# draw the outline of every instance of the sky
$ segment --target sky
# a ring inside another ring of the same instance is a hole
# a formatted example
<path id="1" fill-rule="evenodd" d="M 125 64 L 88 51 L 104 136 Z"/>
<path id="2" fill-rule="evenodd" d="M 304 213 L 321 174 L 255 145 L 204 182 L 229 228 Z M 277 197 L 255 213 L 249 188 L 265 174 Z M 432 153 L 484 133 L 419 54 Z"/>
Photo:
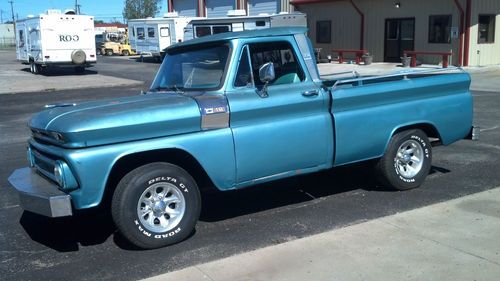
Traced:
<path id="1" fill-rule="evenodd" d="M 123 10 L 125 0 L 78 0 L 81 7 L 80 10 L 82 14 L 93 15 L 96 20 L 102 20 L 106 22 L 119 21 L 123 22 L 122 12 Z M 13 0 L 14 14 L 16 18 L 22 19 L 27 17 L 27 15 L 37 15 L 44 12 L 48 9 L 59 9 L 63 11 L 66 9 L 75 9 L 75 0 Z M 12 19 L 10 0 L 0 0 L 0 7 L 3 23 Z M 163 15 L 167 9 L 167 0 L 161 0 L 161 8 L 158 16 Z"/>

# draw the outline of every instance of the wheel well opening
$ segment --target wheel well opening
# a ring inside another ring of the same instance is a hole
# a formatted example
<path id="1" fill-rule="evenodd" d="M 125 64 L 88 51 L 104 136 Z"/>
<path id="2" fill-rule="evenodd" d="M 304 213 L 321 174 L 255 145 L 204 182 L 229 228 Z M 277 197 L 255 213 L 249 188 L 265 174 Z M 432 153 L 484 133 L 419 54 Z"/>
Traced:
<path id="1" fill-rule="evenodd" d="M 441 144 L 441 137 L 438 131 L 433 125 L 425 123 L 421 123 L 423 124 L 416 124 L 403 127 L 397 129 L 394 133 L 395 134 L 404 131 L 414 129 L 418 129 L 422 130 L 426 134 L 429 139 L 429 140 L 433 145 L 437 145 Z"/>
<path id="2" fill-rule="evenodd" d="M 178 149 L 165 149 L 163 150 L 158 150 L 136 153 L 124 156 L 117 161 L 113 167 L 108 178 L 103 199 L 100 205 L 110 206 L 112 197 L 115 189 L 121 179 L 129 172 L 141 166 L 155 162 L 167 162 L 178 166 L 187 171 L 195 180 L 201 192 L 205 192 L 212 191 L 216 188 L 206 172 L 195 158 L 190 154 L 185 151 Z"/>

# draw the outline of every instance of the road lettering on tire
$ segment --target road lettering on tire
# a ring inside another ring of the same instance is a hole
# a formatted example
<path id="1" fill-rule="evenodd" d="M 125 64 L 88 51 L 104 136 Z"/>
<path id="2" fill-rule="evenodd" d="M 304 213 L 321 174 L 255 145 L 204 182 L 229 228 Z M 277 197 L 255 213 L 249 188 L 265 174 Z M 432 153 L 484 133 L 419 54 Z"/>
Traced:
<path id="1" fill-rule="evenodd" d="M 142 227 L 142 226 L 137 219 L 134 222 L 140 232 L 144 235 L 148 237 L 152 237 L 156 239 L 168 238 L 171 237 L 175 235 L 181 231 L 181 228 L 179 227 L 176 229 L 167 233 L 151 235 L 153 234 L 149 232 Z"/>

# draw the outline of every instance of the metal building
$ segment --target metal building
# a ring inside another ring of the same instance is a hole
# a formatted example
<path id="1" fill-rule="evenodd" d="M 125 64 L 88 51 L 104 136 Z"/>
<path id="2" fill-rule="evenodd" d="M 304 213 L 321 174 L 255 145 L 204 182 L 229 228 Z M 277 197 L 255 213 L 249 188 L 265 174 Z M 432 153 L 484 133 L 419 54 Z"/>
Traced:
<path id="1" fill-rule="evenodd" d="M 374 56 L 374 61 L 399 61 L 404 50 L 410 51 L 453 52 L 451 63 L 455 65 L 472 66 L 481 65 L 500 64 L 500 0 L 341 0 L 290 0 L 297 10 L 307 14 L 308 19 L 309 35 L 315 47 L 322 49 L 322 55 L 328 55 L 331 49 L 365 49 Z M 438 56 L 430 56 L 424 55 L 418 58 L 424 63 L 437 63 L 442 59 Z"/>
<path id="2" fill-rule="evenodd" d="M 169 12 L 177 12 L 180 16 L 199 17 L 217 17 L 226 16 L 228 11 L 237 9 L 246 11 L 246 15 L 254 16 L 261 14 L 276 14 L 280 12 L 290 12 L 290 7 L 289 0 L 168 0 L 168 8 Z"/>

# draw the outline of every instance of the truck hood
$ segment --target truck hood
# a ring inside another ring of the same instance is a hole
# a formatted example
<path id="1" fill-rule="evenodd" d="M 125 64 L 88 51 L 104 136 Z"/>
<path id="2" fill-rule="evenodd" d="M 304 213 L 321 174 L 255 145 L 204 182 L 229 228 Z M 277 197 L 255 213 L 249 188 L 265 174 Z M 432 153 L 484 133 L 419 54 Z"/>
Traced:
<path id="1" fill-rule="evenodd" d="M 55 105 L 51 108 L 34 115 L 29 124 L 34 136 L 59 145 L 72 148 L 103 145 L 113 143 L 130 141 L 199 131 L 201 119 L 199 108 L 195 100 L 191 98 L 177 94 L 149 94 L 144 95 L 76 104 Z"/>

